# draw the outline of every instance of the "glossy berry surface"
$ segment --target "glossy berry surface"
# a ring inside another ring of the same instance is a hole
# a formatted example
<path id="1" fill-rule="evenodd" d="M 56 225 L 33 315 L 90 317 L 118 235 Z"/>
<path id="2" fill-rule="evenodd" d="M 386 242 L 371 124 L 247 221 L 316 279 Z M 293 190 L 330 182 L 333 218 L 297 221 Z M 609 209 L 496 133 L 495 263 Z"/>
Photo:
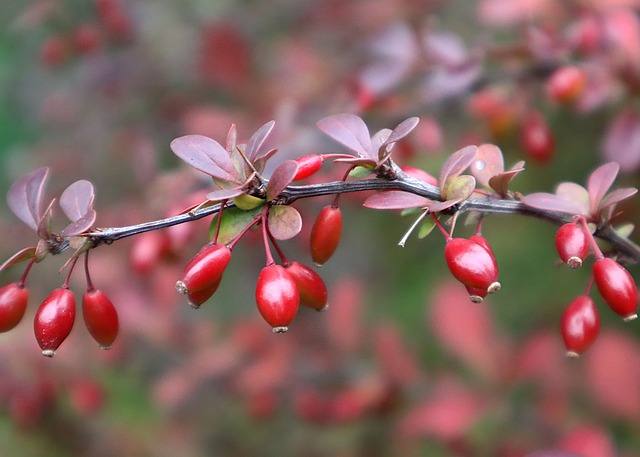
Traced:
<path id="1" fill-rule="evenodd" d="M 329 260 L 336 250 L 340 241 L 342 230 L 342 216 L 339 207 L 335 207 L 328 205 L 321 210 L 313 224 L 310 237 L 310 250 L 313 261 L 316 265 L 321 266 Z"/>
<path id="2" fill-rule="evenodd" d="M 610 308 L 626 320 L 632 320 L 637 317 L 638 295 L 638 289 L 630 273 L 621 265 L 611 258 L 603 258 L 596 261 L 593 266 L 593 274 L 596 285 L 600 295 Z"/>
<path id="3" fill-rule="evenodd" d="M 566 103 L 576 100 L 585 90 L 587 80 L 585 71 L 579 67 L 573 66 L 565 66 L 558 69 L 551 75 L 547 83 L 547 91 L 551 99 L 557 102 Z"/>
<path id="4" fill-rule="evenodd" d="M 204 289 L 200 289 L 192 292 L 188 292 L 187 295 L 188 301 L 191 307 L 195 308 L 199 308 L 205 302 L 210 299 L 217 290 L 222 280 L 222 275 L 220 275 L 216 281 L 209 287 Z"/>
<path id="5" fill-rule="evenodd" d="M 555 240 L 556 249 L 562 261 L 572 268 L 579 268 L 589 253 L 589 240 L 582 226 L 574 223 L 568 223 L 561 226 L 556 233 Z"/>
<path id="6" fill-rule="evenodd" d="M 488 295 L 488 291 L 468 286 L 465 286 L 466 289 L 469 295 L 469 299 L 474 303 L 481 303 L 483 302 L 485 297 Z"/>
<path id="7" fill-rule="evenodd" d="M 283 266 L 274 264 L 267 266 L 262 269 L 257 282 L 255 295 L 258 309 L 260 313 L 267 323 L 273 327 L 274 332 L 283 332 L 287 330 L 288 326 L 294 318 L 299 308 L 300 298 L 297 285 L 291 276 Z"/>
<path id="8" fill-rule="evenodd" d="M 288 265 L 285 266 L 286 270 L 294 280 L 298 289 L 300 297 L 300 303 L 317 310 L 324 310 L 327 306 L 327 302 L 328 294 L 326 286 L 319 274 L 307 266 L 295 261 L 291 261 Z"/>
<path id="9" fill-rule="evenodd" d="M 74 323 L 75 317 L 75 298 L 72 292 L 66 288 L 58 288 L 51 292 L 47 298 L 41 304 L 36 313 L 34 321 L 34 331 L 36 339 L 44 355 L 51 358 L 55 352 L 70 333 Z"/>
<path id="10" fill-rule="evenodd" d="M 480 235 L 474 235 L 469 237 L 469 241 L 471 241 L 482 246 L 492 255 L 493 255 L 493 251 L 488 241 L 484 236 Z"/>
<path id="11" fill-rule="evenodd" d="M 494 291 L 499 288 L 498 277 L 498 267 L 494 256 L 483 246 L 475 242 L 462 238 L 452 238 L 447 243 L 445 247 L 445 258 L 449 269 L 455 278 L 466 286 L 484 291 Z"/>
<path id="12" fill-rule="evenodd" d="M 577 356 L 590 347 L 596 339 L 600 329 L 600 319 L 594 302 L 589 296 L 583 295 L 573 300 L 567 307 L 564 312 L 561 319 L 561 333 L 569 356 Z"/>
<path id="13" fill-rule="evenodd" d="M 176 283 L 176 288 L 180 293 L 185 294 L 193 293 L 205 289 L 209 289 L 216 284 L 231 259 L 231 250 L 225 245 L 216 244 L 214 245 L 206 245 L 192 258 L 185 268 L 182 279 Z"/>
<path id="14" fill-rule="evenodd" d="M 113 343 L 118 333 L 119 327 L 119 323 L 117 311 L 112 303 L 100 289 L 95 289 L 90 291 L 86 291 L 83 296 L 82 305 L 83 318 L 87 329 L 92 336 L 98 343 L 102 349 L 109 349 Z"/>
<path id="15" fill-rule="evenodd" d="M 299 168 L 292 181 L 296 181 L 304 179 L 312 175 L 318 171 L 322 167 L 323 161 L 322 156 L 315 154 L 311 154 L 295 159 L 298 164 Z"/>
<path id="16" fill-rule="evenodd" d="M 27 288 L 17 282 L 15 282 L 0 288 L 0 332 L 6 332 L 16 327 L 23 317 L 27 306 L 28 298 L 28 292 Z"/>

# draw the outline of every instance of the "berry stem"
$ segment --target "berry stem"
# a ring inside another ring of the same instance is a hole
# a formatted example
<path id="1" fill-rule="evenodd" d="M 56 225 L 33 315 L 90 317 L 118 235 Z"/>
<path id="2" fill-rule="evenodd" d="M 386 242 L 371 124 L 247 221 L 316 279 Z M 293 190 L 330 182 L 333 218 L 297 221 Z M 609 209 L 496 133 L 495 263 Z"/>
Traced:
<path id="1" fill-rule="evenodd" d="M 588 227 L 585 217 L 580 216 L 575 220 L 581 224 L 586 234 L 590 244 L 593 250 L 596 260 L 604 259 L 604 256 L 589 228 Z"/>
<path id="2" fill-rule="evenodd" d="M 253 219 L 251 223 L 247 224 L 247 226 L 231 241 L 227 244 L 227 247 L 232 251 L 235 246 L 246 233 L 255 225 L 261 221 L 261 218 L 262 214 L 260 214 Z"/>
<path id="3" fill-rule="evenodd" d="M 85 253 L 84 263 L 84 267 L 87 286 L 87 292 L 91 292 L 95 290 L 94 286 L 92 282 L 89 270 L 89 254 L 90 250 Z"/>
<path id="4" fill-rule="evenodd" d="M 431 213 L 432 216 L 436 225 L 441 232 L 445 238 L 447 242 L 451 240 L 452 238 L 451 234 L 445 230 L 441 223 L 439 221 L 437 217 L 434 213 Z"/>
<path id="5" fill-rule="evenodd" d="M 273 258 L 269 244 L 268 217 L 268 211 L 269 205 L 265 205 L 265 209 L 262 211 L 260 216 L 262 225 L 262 230 L 263 240 L 266 258 L 266 266 L 269 266 L 275 264 L 275 260 Z"/>
<path id="6" fill-rule="evenodd" d="M 218 239 L 221 227 L 221 222 L 223 214 L 223 211 L 225 207 L 228 200 L 226 199 L 225 199 L 221 201 L 220 205 L 220 209 L 218 213 L 218 218 L 214 235 L 212 239 L 212 243 L 217 244 Z"/>
<path id="7" fill-rule="evenodd" d="M 17 284 L 19 288 L 23 288 L 25 284 L 26 279 L 32 267 L 35 263 L 36 261 L 36 257 L 34 256 L 29 262 L 24 272 L 19 280 Z"/>
<path id="8" fill-rule="evenodd" d="M 589 280 L 586 285 L 584 295 L 589 295 L 593 284 L 594 282 L 594 278 L 593 274 L 592 274 L 589 279 Z"/>
<path id="9" fill-rule="evenodd" d="M 276 250 L 283 266 L 288 266 L 291 262 L 284 253 L 276 239 L 273 236 L 270 231 L 266 230 L 269 237 L 269 239 Z"/>
<path id="10" fill-rule="evenodd" d="M 62 289 L 68 289 L 70 280 L 72 273 L 79 258 L 76 254 L 73 258 L 66 277 L 62 285 L 61 286 Z"/>

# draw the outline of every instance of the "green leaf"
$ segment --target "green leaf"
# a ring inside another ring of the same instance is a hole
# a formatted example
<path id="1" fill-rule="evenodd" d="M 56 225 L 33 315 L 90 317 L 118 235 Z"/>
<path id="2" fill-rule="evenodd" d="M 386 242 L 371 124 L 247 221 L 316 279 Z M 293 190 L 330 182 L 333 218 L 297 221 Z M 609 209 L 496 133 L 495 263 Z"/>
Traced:
<path id="1" fill-rule="evenodd" d="M 247 227 L 262 210 L 262 206 L 246 211 L 234 207 L 227 208 L 223 210 L 219 235 L 218 236 L 218 243 L 226 244 L 233 240 L 241 231 Z M 209 231 L 211 240 L 215 233 L 218 221 L 219 213 L 212 219 Z"/>
<path id="2" fill-rule="evenodd" d="M 372 174 L 373 170 L 373 168 L 371 168 L 363 166 L 356 166 L 356 167 L 352 169 L 349 173 L 349 177 L 354 178 L 363 178 Z"/>
<path id="3" fill-rule="evenodd" d="M 422 222 L 419 229 L 418 233 L 418 237 L 419 239 L 423 239 L 425 238 L 432 232 L 436 225 L 434 220 L 431 216 L 431 218 L 425 218 Z"/>
<path id="4" fill-rule="evenodd" d="M 470 175 L 459 175 L 461 176 L 456 176 L 449 179 L 444 189 L 443 197 L 447 200 L 456 200 L 461 201 L 469 197 L 475 189 L 476 181 L 474 177 Z"/>

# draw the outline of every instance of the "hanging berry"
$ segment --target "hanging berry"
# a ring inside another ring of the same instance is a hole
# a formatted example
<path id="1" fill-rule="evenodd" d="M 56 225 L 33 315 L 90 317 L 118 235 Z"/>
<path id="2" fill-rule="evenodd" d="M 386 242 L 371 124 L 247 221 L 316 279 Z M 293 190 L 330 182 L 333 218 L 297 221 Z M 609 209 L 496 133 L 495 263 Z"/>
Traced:
<path id="1" fill-rule="evenodd" d="M 192 292 L 190 290 L 187 294 L 188 302 L 191 307 L 196 309 L 200 307 L 205 302 L 210 299 L 217 290 L 222 280 L 222 275 L 220 275 L 214 283 L 210 287 L 202 289 L 197 290 Z"/>
<path id="2" fill-rule="evenodd" d="M 118 333 L 119 325 L 118 314 L 113 304 L 101 290 L 97 289 L 88 290 L 84 293 L 82 303 L 83 318 L 86 326 L 89 332 L 98 343 L 102 349 L 109 349 L 114 341 Z"/>
<path id="3" fill-rule="evenodd" d="M 589 253 L 589 239 L 582 226 L 574 223 L 568 223 L 561 226 L 556 233 L 555 240 L 556 249 L 562 261 L 570 267 L 575 269 L 581 267 L 584 260 Z"/>
<path id="4" fill-rule="evenodd" d="M 490 293 L 497 291 L 500 287 L 498 280 L 498 270 L 497 263 L 494 256 L 482 245 L 464 238 L 450 238 L 445 245 L 445 257 L 448 267 L 455 278 L 466 286 Z"/>
<path id="5" fill-rule="evenodd" d="M 626 322 L 637 318 L 638 296 L 638 289 L 630 273 L 621 265 L 613 259 L 604 257 L 597 260 L 593 266 L 593 275 L 598 290 L 602 298 L 612 310 L 623 317 Z"/>
<path id="6" fill-rule="evenodd" d="M 597 337 L 600 329 L 600 319 L 594 302 L 588 295 L 581 295 L 575 299 L 568 305 L 563 314 L 561 320 L 561 332 L 567 351 L 568 356 L 576 357 L 590 347 Z"/>
<path id="7" fill-rule="evenodd" d="M 274 333 L 280 333 L 288 330 L 288 326 L 292 321 L 298 311 L 300 300 L 300 296 L 295 282 L 285 268 L 280 265 L 272 264 L 263 268 L 259 276 L 256 287 L 256 301 L 259 312 L 268 324 L 272 325 Z"/>
<path id="8" fill-rule="evenodd" d="M 295 161 L 299 166 L 297 172 L 291 181 L 296 181 L 304 179 L 312 175 L 318 171 L 322 167 L 323 161 L 323 157 L 319 155 L 315 154 L 311 154 L 295 159 Z"/>
<path id="9" fill-rule="evenodd" d="M 24 315 L 27 306 L 28 298 L 28 289 L 20 282 L 15 282 L 0 288 L 0 332 L 6 332 L 16 327 Z"/>
<path id="10" fill-rule="evenodd" d="M 340 241 L 342 230 L 342 216 L 339 206 L 329 205 L 323 208 L 318 215 L 312 227 L 310 238 L 310 248 L 313 261 L 317 266 L 321 266 L 329 260 L 336 250 Z"/>
<path id="11" fill-rule="evenodd" d="M 41 304 L 36 313 L 34 321 L 34 330 L 36 339 L 39 345 L 42 350 L 42 354 L 48 357 L 53 357 L 55 352 L 70 333 L 74 323 L 75 317 L 75 298 L 72 292 L 67 288 L 62 287 L 54 290 L 49 295 Z"/>
<path id="12" fill-rule="evenodd" d="M 300 298 L 300 303 L 304 305 L 320 311 L 326 309 L 327 305 L 327 300 L 328 294 L 326 286 L 319 274 L 307 266 L 295 261 L 290 261 L 285 266 L 286 270 L 295 282 L 299 292 Z"/>
<path id="13" fill-rule="evenodd" d="M 231 258 L 231 251 L 226 245 L 218 244 L 207 244 L 192 258 L 185 268 L 182 279 L 176 282 L 176 289 L 181 293 L 186 295 L 195 293 L 204 289 L 211 289 L 219 279 L 227 266 Z"/>

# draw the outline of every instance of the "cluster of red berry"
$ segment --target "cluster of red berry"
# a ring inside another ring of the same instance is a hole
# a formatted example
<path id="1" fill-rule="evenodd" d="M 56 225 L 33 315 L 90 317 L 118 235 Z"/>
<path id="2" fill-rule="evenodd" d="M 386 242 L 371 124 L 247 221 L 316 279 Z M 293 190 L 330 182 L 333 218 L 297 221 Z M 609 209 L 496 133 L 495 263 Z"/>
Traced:
<path id="1" fill-rule="evenodd" d="M 594 281 L 600 296 L 610 309 L 621 316 L 626 322 L 637 318 L 638 296 L 638 289 L 630 273 L 614 259 L 605 257 L 597 245 L 583 217 L 577 219 L 576 223 L 568 223 L 561 226 L 556 233 L 555 244 L 561 260 L 572 268 L 580 268 L 592 248 L 596 259 L 593 265 L 592 278 L 587 287 L 585 293 L 574 299 L 566 308 L 561 319 L 561 331 L 569 356 L 576 356 L 585 351 L 597 338 L 600 328 L 600 318 L 594 300 L 588 295 Z"/>

